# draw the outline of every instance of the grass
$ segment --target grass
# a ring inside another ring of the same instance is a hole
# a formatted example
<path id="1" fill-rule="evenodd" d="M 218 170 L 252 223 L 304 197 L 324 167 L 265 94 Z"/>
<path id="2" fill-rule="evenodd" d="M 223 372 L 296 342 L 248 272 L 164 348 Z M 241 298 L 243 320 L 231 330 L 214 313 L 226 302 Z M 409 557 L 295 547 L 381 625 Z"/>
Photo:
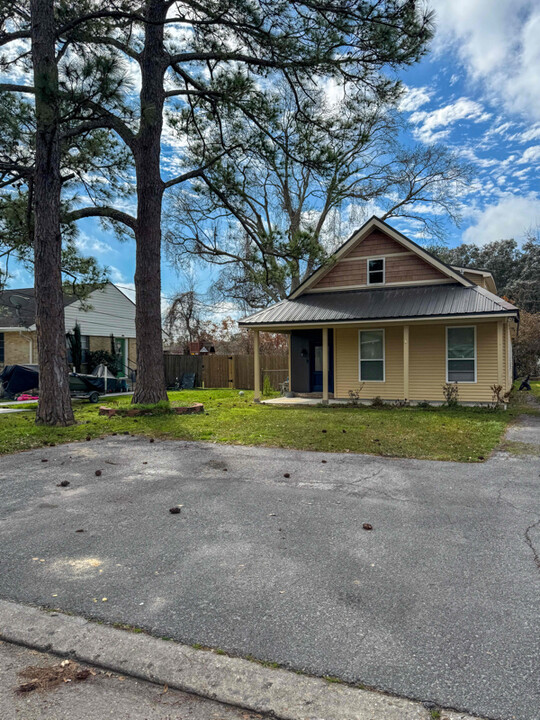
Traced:
<path id="1" fill-rule="evenodd" d="M 528 409 L 517 405 L 508 411 L 477 408 L 383 408 L 340 406 L 318 406 L 278 407 L 252 404 L 252 393 L 247 392 L 241 397 L 236 389 L 178 391 L 169 393 L 170 401 L 188 405 L 197 401 L 204 402 L 205 413 L 197 415 L 158 414 L 151 416 L 105 418 L 98 415 L 98 406 L 83 402 L 74 403 L 77 425 L 66 428 L 52 428 L 34 425 L 34 412 L 0 415 L 0 455 L 47 445 L 103 437 L 114 433 L 140 435 L 157 438 L 191 440 L 243 445 L 266 446 L 335 452 L 365 453 L 388 456 L 475 462 L 484 460 L 499 442 L 508 423 L 519 413 Z M 109 398 L 106 405 L 124 407 L 130 404 L 130 397 Z"/>
<path id="2" fill-rule="evenodd" d="M 533 396 L 539 400 L 540 400 L 540 381 L 531 381 L 530 383 Z"/>

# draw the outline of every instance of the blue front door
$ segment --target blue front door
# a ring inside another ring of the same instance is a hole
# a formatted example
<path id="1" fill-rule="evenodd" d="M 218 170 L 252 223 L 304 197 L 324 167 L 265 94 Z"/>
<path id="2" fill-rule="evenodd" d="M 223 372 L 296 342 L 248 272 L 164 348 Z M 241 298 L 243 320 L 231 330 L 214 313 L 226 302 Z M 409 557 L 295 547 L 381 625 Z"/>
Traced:
<path id="1" fill-rule="evenodd" d="M 323 349 L 321 345 L 313 345 L 312 372 L 311 388 L 312 392 L 322 392 L 323 377 L 322 368 Z"/>
<path id="2" fill-rule="evenodd" d="M 310 392 L 322 392 L 323 388 L 323 374 L 322 370 L 323 362 L 323 349 L 321 341 L 316 341 L 311 346 L 311 351 L 310 364 L 311 368 L 310 379 Z M 328 378 L 329 392 L 333 392 L 334 388 L 333 375 L 333 348 L 330 341 L 328 351 L 329 355 L 328 362 Z"/>

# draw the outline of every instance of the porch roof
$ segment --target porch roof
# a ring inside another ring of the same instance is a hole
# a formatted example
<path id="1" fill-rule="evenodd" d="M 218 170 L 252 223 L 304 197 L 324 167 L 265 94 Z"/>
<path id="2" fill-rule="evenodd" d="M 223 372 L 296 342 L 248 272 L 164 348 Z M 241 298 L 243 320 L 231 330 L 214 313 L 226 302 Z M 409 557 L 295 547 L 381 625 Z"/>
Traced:
<path id="1" fill-rule="evenodd" d="M 417 319 L 456 316 L 455 317 L 496 314 L 518 315 L 518 308 L 508 302 L 479 286 L 466 287 L 458 284 L 437 284 L 421 286 L 395 287 L 333 292 L 307 293 L 292 300 L 287 299 L 244 318 L 238 322 L 242 326 L 279 326 L 291 324 L 334 323 L 377 320 Z"/>

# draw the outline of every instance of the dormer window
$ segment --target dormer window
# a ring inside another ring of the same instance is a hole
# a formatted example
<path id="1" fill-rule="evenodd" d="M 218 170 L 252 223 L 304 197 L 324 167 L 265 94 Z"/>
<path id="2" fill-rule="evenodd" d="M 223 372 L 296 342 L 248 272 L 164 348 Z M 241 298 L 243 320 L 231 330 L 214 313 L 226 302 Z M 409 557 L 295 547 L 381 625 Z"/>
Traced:
<path id="1" fill-rule="evenodd" d="M 367 260 L 367 276 L 369 285 L 384 284 L 385 280 L 385 262 L 384 258 L 373 258 Z"/>

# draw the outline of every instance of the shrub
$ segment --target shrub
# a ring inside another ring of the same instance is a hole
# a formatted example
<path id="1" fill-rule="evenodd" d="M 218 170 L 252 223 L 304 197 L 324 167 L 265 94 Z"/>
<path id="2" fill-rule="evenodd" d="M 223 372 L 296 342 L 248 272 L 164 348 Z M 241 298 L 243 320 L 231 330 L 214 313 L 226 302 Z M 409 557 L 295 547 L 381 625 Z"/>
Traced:
<path id="1" fill-rule="evenodd" d="M 392 403 L 391 407 L 395 408 L 399 408 L 408 407 L 410 402 L 406 399 L 397 399 Z"/>
<path id="2" fill-rule="evenodd" d="M 96 350 L 88 353 L 88 358 L 87 363 L 89 371 L 92 372 L 98 365 L 102 364 L 106 366 L 112 373 L 116 375 L 118 371 L 118 367 L 117 358 L 110 353 L 104 350 Z"/>
<path id="3" fill-rule="evenodd" d="M 457 382 L 452 383 L 445 383 L 442 387 L 446 405 L 449 407 L 457 407 L 459 403 L 458 404 L 458 399 L 459 391 Z"/>
<path id="4" fill-rule="evenodd" d="M 427 409 L 432 407 L 429 401 L 425 400 L 422 401 L 417 403 L 417 406 L 418 408 Z"/>
<path id="5" fill-rule="evenodd" d="M 366 383 L 362 383 L 357 390 L 349 390 L 348 393 L 349 397 L 349 401 L 352 405 L 357 406 L 360 404 L 360 395 L 365 384 Z"/>
<path id="6" fill-rule="evenodd" d="M 267 396 L 268 395 L 272 394 L 273 390 L 270 379 L 268 375 L 265 375 L 263 381 L 263 395 Z"/>
<path id="7" fill-rule="evenodd" d="M 493 399 L 495 409 L 497 409 L 503 404 L 509 400 L 511 392 L 510 390 L 503 394 L 503 386 L 501 385 L 494 384 L 489 387 L 492 392 L 492 401 Z"/>
<path id="8" fill-rule="evenodd" d="M 371 407 L 380 408 L 384 407 L 385 403 L 384 402 L 380 396 L 377 396 L 373 398 L 371 403 Z"/>

